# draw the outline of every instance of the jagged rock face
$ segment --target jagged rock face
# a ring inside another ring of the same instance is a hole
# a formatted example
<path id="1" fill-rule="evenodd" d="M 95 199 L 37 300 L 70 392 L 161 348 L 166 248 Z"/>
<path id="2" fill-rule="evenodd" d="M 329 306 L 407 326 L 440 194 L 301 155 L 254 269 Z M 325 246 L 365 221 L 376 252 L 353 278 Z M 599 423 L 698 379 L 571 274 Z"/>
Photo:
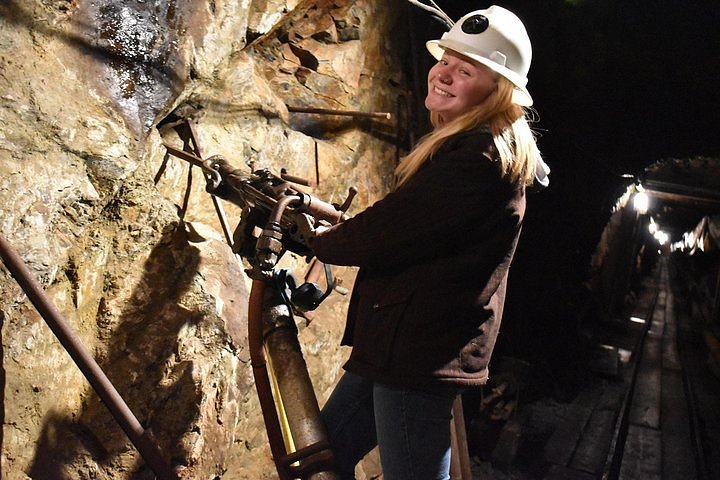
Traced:
<path id="1" fill-rule="evenodd" d="M 263 479 L 276 477 L 254 388 L 247 343 L 248 277 L 226 243 L 199 170 L 176 158 L 165 159 L 164 143 L 181 148 L 183 139 L 169 121 L 191 117 L 203 156 L 221 154 L 239 168 L 265 167 L 314 180 L 312 193 L 328 201 L 341 202 L 352 184 L 360 190 L 350 214 L 366 206 L 387 192 L 396 155 L 392 120 L 290 113 L 285 105 L 359 111 L 392 111 L 405 82 L 402 71 L 401 1 L 304 1 L 77 1 L 9 0 L 0 5 L 0 232 L 16 249 L 83 344 L 183 478 Z M 2 268 L 0 276 L 3 387 L 2 478 L 152 478 L 141 457 L 11 276 Z M 317 310 L 313 323 L 300 322 L 300 339 L 319 401 L 323 402 L 336 380 L 347 353 L 338 346 L 348 297 L 333 295 Z M 352 287 L 354 269 L 339 269 L 336 274 L 346 287 Z M 301 271 L 305 260 L 287 255 L 282 264 Z M 241 213 L 234 205 L 224 205 L 233 227 Z M 367 465 L 359 478 L 373 474 Z"/>

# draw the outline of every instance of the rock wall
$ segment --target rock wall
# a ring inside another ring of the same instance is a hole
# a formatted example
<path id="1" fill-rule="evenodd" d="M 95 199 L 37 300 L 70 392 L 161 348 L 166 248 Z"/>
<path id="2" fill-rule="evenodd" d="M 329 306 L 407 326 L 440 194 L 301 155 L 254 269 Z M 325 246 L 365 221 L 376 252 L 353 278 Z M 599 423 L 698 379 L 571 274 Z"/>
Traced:
<path id="1" fill-rule="evenodd" d="M 201 173 L 181 160 L 165 157 L 165 144 L 183 146 L 173 122 L 191 118 L 204 156 L 222 154 L 239 168 L 266 167 L 314 180 L 311 192 L 328 201 L 341 202 L 352 184 L 360 190 L 351 214 L 386 194 L 397 153 L 395 120 L 297 113 L 287 106 L 392 113 L 407 83 L 400 67 L 405 53 L 405 4 L 397 0 L 251 0 L 140 0 L 117 2 L 110 0 L 5 0 L 0 6 L 0 233 L 14 246 L 73 329 L 182 478 L 276 479 L 252 379 L 247 342 L 248 277 L 225 241 Z M 5 268 L 0 269 L 3 392 L 2 479 L 153 478 L 141 457 Z M 299 321 L 301 342 L 320 403 L 333 387 L 347 353 L 338 346 L 348 298 L 334 293 L 316 312 L 314 322 Z M 352 288 L 354 269 L 335 271 L 345 287 Z M 302 272 L 305 260 L 287 255 L 283 264 Z M 357 474 L 364 479 L 378 472 L 370 460 Z M 225 203 L 227 214 L 233 225 L 239 218 L 238 209 Z"/>

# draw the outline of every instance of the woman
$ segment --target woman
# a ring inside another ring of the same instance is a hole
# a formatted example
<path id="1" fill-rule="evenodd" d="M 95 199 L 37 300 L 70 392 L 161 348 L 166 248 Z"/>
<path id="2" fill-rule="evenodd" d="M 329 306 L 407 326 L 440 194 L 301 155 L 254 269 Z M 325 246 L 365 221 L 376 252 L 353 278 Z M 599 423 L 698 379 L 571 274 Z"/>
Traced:
<path id="1" fill-rule="evenodd" d="M 385 480 L 449 479 L 451 407 L 460 390 L 483 385 L 488 379 L 488 366 L 501 320 L 508 271 L 518 238 L 525 209 L 525 188 L 533 182 L 537 165 L 543 165 L 523 108 L 533 103 L 525 85 L 531 54 L 530 43 L 521 21 L 508 10 L 495 6 L 465 15 L 439 40 L 428 42 L 427 48 L 439 61 L 428 73 L 428 92 L 426 102 L 434 128 L 396 168 L 400 186 L 381 201 L 346 222 L 315 233 L 311 246 L 319 259 L 330 264 L 360 266 L 350 304 L 343 344 L 353 346 L 344 374 L 322 412 L 342 478 L 353 479 L 355 464 L 378 444 Z"/>

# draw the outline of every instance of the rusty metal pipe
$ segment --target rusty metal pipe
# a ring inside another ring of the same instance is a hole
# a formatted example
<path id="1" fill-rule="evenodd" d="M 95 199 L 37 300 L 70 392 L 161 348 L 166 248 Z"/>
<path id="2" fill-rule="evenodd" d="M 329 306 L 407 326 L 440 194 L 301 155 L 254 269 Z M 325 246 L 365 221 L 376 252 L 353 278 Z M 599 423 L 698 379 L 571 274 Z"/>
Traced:
<path id="1" fill-rule="evenodd" d="M 269 218 L 267 224 L 266 228 L 269 228 L 271 224 L 280 224 L 283 215 L 286 208 L 292 204 L 301 201 L 301 198 L 298 196 L 284 196 L 278 200 L 275 207 L 271 213 Z"/>
<path id="2" fill-rule="evenodd" d="M 271 384 L 268 373 L 263 341 L 263 312 L 265 300 L 267 281 L 254 279 L 252 285 L 250 295 L 248 317 L 248 339 L 252 369 L 272 455 L 280 480 L 291 480 L 284 462 L 287 453 L 284 443 L 282 431 L 275 405 Z"/>
<path id="3" fill-rule="evenodd" d="M 332 454 L 328 446 L 327 433 L 320 416 L 320 410 L 297 336 L 297 329 L 289 308 L 285 303 L 277 289 L 266 292 L 262 318 L 264 342 L 272 366 L 277 366 L 273 370 L 280 397 L 285 408 L 285 413 L 294 445 L 298 452 L 305 451 L 311 455 L 300 462 L 299 471 L 303 472 L 302 478 L 310 480 L 333 480 L 338 478 L 332 470 Z"/>
<path id="4" fill-rule="evenodd" d="M 163 144 L 163 145 L 169 153 L 194 165 L 206 170 L 213 171 L 204 164 L 203 159 L 191 153 L 181 149 L 176 148 L 166 143 Z"/>
<path id="5" fill-rule="evenodd" d="M 281 222 L 284 211 L 291 203 L 300 201 L 300 197 L 294 196 L 282 196 L 276 203 L 263 230 L 256 243 L 256 254 L 257 264 L 260 270 L 267 272 L 274 268 L 283 253 L 282 232 Z"/>
<path id="6" fill-rule="evenodd" d="M 282 168 L 280 177 L 284 180 L 300 185 L 307 187 L 313 187 L 312 182 L 304 178 L 303 178 L 289 174 L 285 168 Z"/>
<path id="7" fill-rule="evenodd" d="M 75 334 L 39 284 L 34 278 L 22 259 L 1 234 L 0 236 L 0 255 L 5 265 L 42 317 L 97 393 L 113 416 L 135 446 L 143 458 L 160 480 L 179 480 L 177 474 L 164 460 L 160 452 L 148 436 L 149 432 L 145 430 L 107 377 Z"/>
<path id="8" fill-rule="evenodd" d="M 344 110 L 322 108 L 300 107 L 295 107 L 286 105 L 289 112 L 298 113 L 319 114 L 326 115 L 349 116 L 361 118 L 375 118 L 389 120 L 392 118 L 392 114 L 388 112 L 367 112 Z"/>

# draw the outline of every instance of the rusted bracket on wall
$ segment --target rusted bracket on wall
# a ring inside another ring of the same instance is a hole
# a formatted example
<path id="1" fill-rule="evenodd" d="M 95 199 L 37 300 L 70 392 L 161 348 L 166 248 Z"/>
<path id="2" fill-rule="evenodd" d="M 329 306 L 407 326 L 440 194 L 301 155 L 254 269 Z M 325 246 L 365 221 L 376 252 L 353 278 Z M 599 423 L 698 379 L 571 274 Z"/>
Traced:
<path id="1" fill-rule="evenodd" d="M 1 234 L 0 237 L 0 256 L 8 269 L 46 323 L 87 379 L 115 419 L 125 432 L 147 464 L 160 480 L 179 480 L 176 473 L 163 458 L 159 450 L 150 438 L 149 431 L 145 430 L 100 367 L 95 361 L 46 294 L 40 285 L 34 278 L 22 259 Z"/>
<path id="2" fill-rule="evenodd" d="M 198 141 L 193 119 L 184 119 L 164 126 L 165 129 L 174 128 L 183 142 L 183 151 L 187 152 L 202 159 L 203 153 Z M 220 201 L 216 197 L 211 195 L 211 199 L 217 214 L 226 242 L 232 247 L 233 243 L 231 230 L 223 207 Z M 182 206 L 179 214 L 182 219 L 187 211 L 192 184 L 193 163 L 189 162 L 188 174 L 185 193 Z M 171 152 L 166 150 L 165 156 L 160 168 L 156 174 L 154 180 L 154 184 L 158 183 L 167 166 Z M 206 180 L 208 179 L 207 173 L 205 174 Z"/>

